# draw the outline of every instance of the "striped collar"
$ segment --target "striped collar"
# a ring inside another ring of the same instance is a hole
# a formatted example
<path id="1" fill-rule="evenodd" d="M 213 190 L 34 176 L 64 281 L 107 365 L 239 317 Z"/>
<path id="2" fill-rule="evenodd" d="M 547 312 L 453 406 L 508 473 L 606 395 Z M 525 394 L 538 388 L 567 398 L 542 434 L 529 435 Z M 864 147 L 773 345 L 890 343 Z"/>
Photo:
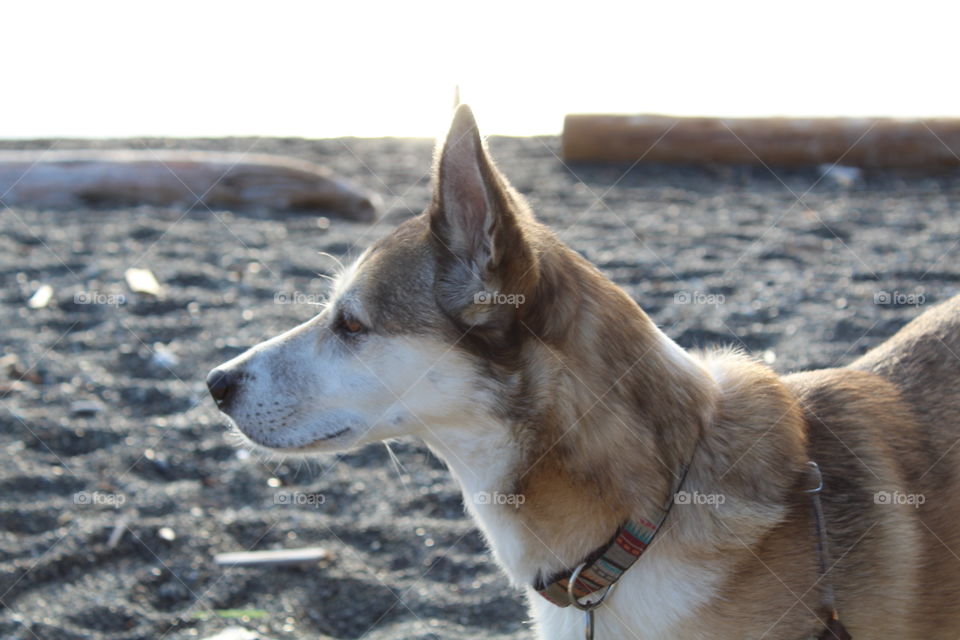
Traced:
<path id="1" fill-rule="evenodd" d="M 676 476 L 678 480 L 664 504 L 651 514 L 651 519 L 635 519 L 624 522 L 608 542 L 594 551 L 575 569 L 561 571 L 545 581 L 540 581 L 533 587 L 549 602 L 560 607 L 575 606 L 579 608 L 591 608 L 603 600 L 609 590 L 632 565 L 636 562 L 649 546 L 666 519 L 674 503 L 674 499 L 684 482 L 689 468 L 689 464 L 681 466 Z M 601 595 L 599 600 L 593 599 L 592 604 L 581 604 L 579 600 L 595 594 Z"/>

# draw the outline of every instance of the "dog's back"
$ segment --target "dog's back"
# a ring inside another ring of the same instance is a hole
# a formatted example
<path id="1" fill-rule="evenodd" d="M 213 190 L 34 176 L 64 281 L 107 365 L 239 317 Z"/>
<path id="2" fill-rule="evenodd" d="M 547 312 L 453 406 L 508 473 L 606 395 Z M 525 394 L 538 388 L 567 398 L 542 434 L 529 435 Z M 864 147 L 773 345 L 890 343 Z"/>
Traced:
<path id="1" fill-rule="evenodd" d="M 840 613 L 858 628 L 876 628 L 879 637 L 922 637 L 952 639 L 960 637 L 960 621 L 956 608 L 960 593 L 960 434 L 960 295 L 916 318 L 893 337 L 845 368 L 789 375 L 783 380 L 801 400 L 809 427 L 809 455 L 822 466 L 827 484 L 823 498 L 835 566 L 828 578 L 836 588 Z"/>
<path id="2" fill-rule="evenodd" d="M 875 373 L 895 384 L 905 400 L 910 403 L 918 419 L 935 439 L 930 443 L 939 448 L 938 457 L 955 444 L 960 436 L 960 347 L 960 294 L 920 315 L 891 338 L 853 363 L 850 367 Z"/>

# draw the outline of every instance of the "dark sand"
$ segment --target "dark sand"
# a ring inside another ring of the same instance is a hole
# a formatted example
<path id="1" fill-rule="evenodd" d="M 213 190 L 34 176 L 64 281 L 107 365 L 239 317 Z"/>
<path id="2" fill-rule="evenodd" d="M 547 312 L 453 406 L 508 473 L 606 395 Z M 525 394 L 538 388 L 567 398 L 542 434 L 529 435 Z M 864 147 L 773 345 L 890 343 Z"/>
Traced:
<path id="1" fill-rule="evenodd" d="M 4 354 L 15 354 L 20 364 L 0 376 L 0 639 L 203 638 L 237 623 L 273 638 L 530 638 L 522 599 L 493 565 L 444 467 L 414 441 L 395 447 L 403 469 L 394 466 L 382 445 L 308 464 L 239 457 L 204 389 L 203 378 L 211 367 L 313 314 L 307 301 L 321 297 L 334 261 L 317 254 L 353 255 L 427 202 L 431 144 L 424 141 L 264 139 L 253 150 L 289 154 L 321 162 L 383 195 L 391 210 L 375 227 L 294 214 L 149 208 L 63 212 L 0 209 L 0 332 Z M 687 347 L 734 343 L 767 358 L 779 372 L 845 364 L 892 333 L 925 307 L 958 292 L 960 175 L 924 177 L 873 173 L 850 189 L 819 178 L 816 171 L 754 168 L 684 168 L 563 166 L 554 155 L 559 141 L 549 139 L 492 139 L 499 163 L 545 221 L 634 296 L 668 334 Z M 336 555 L 331 562 L 300 568 L 219 568 L 211 562 L 216 552 L 321 545 Z M 130 293 L 122 278 L 129 266 L 149 267 L 166 289 L 160 301 Z M 245 151 L 254 140 L 145 141 L 146 145 Z M 54 287 L 49 307 L 30 310 L 25 302 L 42 283 Z M 212 610 L 259 609 L 266 616 L 245 621 L 212 614 Z M 283 503 L 292 492 L 323 495 L 321 505 Z M 129 529 L 112 550 L 106 544 L 119 518 L 128 518 Z M 92 400 L 101 408 L 92 415 L 71 415 L 71 407 Z M 177 362 L 155 363 L 155 354 L 170 351 Z M 43 147 L 50 143 L 8 143 L 0 148 Z M 302 303 L 277 304 L 278 294 Z M 107 304 L 81 304 L 84 295 Z M 58 148 L 90 146 L 73 140 Z M 877 304 L 886 292 L 895 304 Z"/>

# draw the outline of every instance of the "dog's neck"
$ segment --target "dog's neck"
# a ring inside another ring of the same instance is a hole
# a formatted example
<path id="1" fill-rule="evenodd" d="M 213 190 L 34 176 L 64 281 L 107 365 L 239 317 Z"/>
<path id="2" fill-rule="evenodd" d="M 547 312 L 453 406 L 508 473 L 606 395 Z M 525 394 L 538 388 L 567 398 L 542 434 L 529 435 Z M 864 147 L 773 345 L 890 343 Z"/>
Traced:
<path id="1" fill-rule="evenodd" d="M 497 558 L 517 584 L 529 585 L 562 569 L 573 567 L 610 538 L 619 525 L 631 517 L 652 517 L 675 483 L 675 475 L 692 454 L 701 425 L 695 422 L 706 408 L 691 413 L 684 437 L 684 446 L 664 449 L 655 437 L 638 429 L 638 417 L 626 411 L 616 414 L 613 407 L 622 407 L 623 399 L 609 390 L 584 388 L 586 372 L 562 371 L 544 396 L 562 400 L 546 412 L 517 423 L 489 417 L 442 430 L 442 438 L 426 438 L 431 447 L 446 462 L 463 490 L 465 504 L 484 530 Z M 689 357 L 657 331 L 663 361 Z M 702 385 L 712 384 L 708 374 L 693 362 L 690 369 L 700 371 Z M 689 363 L 676 362 L 669 366 L 685 366 Z M 538 357 L 555 357 L 541 352 Z"/>
<path id="2" fill-rule="evenodd" d="M 748 543 L 781 520 L 783 495 L 794 479 L 788 469 L 803 463 L 803 432 L 800 414 L 772 371 L 730 352 L 706 360 L 693 357 L 670 340 L 625 294 L 587 266 L 576 279 L 563 282 L 568 310 L 548 316 L 566 329 L 558 333 L 548 326 L 527 326 L 541 335 L 528 342 L 523 383 L 511 385 L 524 390 L 529 409 L 518 418 L 486 416 L 443 431 L 442 438 L 428 438 L 428 444 L 447 462 L 463 490 L 466 506 L 483 528 L 497 558 L 516 584 L 529 585 L 558 571 L 571 569 L 606 541 L 627 518 L 647 518 L 670 494 L 682 465 L 697 451 L 685 491 L 738 496 L 760 476 L 770 487 L 761 503 L 740 508 L 733 527 L 700 509 L 674 509 L 664 528 L 671 541 L 660 548 L 684 553 L 685 541 L 697 546 L 697 557 L 728 546 L 731 538 Z M 765 436 L 761 447 L 752 444 L 779 419 L 783 427 Z"/>

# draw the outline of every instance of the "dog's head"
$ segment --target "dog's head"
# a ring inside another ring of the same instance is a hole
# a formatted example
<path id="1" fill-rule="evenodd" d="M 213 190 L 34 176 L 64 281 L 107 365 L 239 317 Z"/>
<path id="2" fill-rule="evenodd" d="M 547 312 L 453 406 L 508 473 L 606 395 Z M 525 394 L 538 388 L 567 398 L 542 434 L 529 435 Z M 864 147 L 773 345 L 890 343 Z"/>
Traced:
<path id="1" fill-rule="evenodd" d="M 436 159 L 433 201 L 426 210 L 371 247 L 338 277 L 327 308 L 313 319 L 254 348 L 211 371 L 207 383 L 219 407 L 248 439 L 264 447 L 292 452 L 332 451 L 408 434 L 422 435 L 510 409 L 500 393 L 525 340 L 534 324 L 544 329 L 557 318 L 531 304 L 540 287 L 543 249 L 555 240 L 533 219 L 525 203 L 495 167 L 483 145 L 470 109 L 461 105 Z"/>

